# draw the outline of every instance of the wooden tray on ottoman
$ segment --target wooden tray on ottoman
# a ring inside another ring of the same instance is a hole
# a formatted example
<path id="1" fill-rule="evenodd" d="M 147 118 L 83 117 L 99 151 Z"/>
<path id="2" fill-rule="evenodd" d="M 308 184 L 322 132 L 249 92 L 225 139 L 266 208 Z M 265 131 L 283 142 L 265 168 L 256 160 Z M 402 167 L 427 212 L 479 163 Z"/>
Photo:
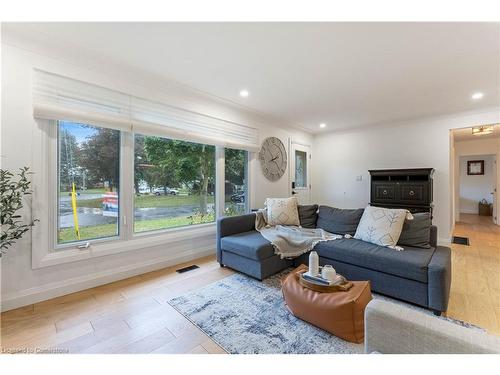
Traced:
<path id="1" fill-rule="evenodd" d="M 314 291 L 323 293 L 327 293 L 341 291 L 347 291 L 353 286 L 353 282 L 347 281 L 343 284 L 329 285 L 321 285 L 317 283 L 312 282 L 306 279 L 302 276 L 308 269 L 295 273 L 296 276 L 300 284 L 305 287 Z"/>
<path id="2" fill-rule="evenodd" d="M 350 342 L 362 343 L 364 339 L 364 312 L 367 304 L 372 298 L 369 281 L 352 281 L 352 286 L 349 290 L 343 291 L 322 293 L 310 289 L 301 285 L 299 281 L 298 274 L 307 271 L 307 266 L 302 265 L 285 277 L 282 283 L 282 292 L 287 306 L 293 315 Z"/>

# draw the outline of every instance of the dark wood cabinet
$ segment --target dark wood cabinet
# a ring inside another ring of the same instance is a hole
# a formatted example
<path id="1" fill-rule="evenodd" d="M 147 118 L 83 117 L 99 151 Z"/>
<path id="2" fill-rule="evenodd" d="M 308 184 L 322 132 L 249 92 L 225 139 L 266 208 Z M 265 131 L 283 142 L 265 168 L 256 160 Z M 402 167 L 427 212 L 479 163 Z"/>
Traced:
<path id="1" fill-rule="evenodd" d="M 414 213 L 419 212 L 430 212 L 432 216 L 433 204 L 433 168 L 419 168 L 415 169 L 399 169 L 377 170 L 370 170 L 371 180 L 371 192 L 370 205 L 375 206 L 391 208 L 405 208 Z"/>

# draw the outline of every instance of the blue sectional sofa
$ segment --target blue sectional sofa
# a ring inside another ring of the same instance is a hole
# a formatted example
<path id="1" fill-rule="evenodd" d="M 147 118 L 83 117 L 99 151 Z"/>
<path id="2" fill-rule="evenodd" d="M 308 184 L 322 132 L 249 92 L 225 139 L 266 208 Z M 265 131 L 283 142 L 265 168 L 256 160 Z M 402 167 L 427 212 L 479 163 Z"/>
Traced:
<path id="1" fill-rule="evenodd" d="M 428 308 L 439 314 L 447 310 L 451 280 L 451 253 L 449 247 L 437 246 L 437 227 L 430 226 L 429 248 L 405 246 L 405 251 L 396 251 L 352 238 L 321 242 L 315 248 L 320 258 L 320 265 L 331 264 L 339 272 L 351 280 L 370 280 L 373 291 Z M 282 259 L 274 253 L 274 248 L 255 228 L 255 213 L 245 215 L 220 218 L 217 223 L 217 260 L 221 266 L 226 266 L 253 277 L 261 280 L 287 268 L 308 262 L 308 253 L 294 259 Z M 317 220 L 317 226 L 334 233 L 336 232 L 332 226 L 340 225 L 344 230 L 346 226 L 338 222 L 338 216 L 336 221 Z M 332 209 L 324 206 L 319 211 L 327 212 Z M 346 220 L 352 220 L 352 212 L 346 216 Z"/>

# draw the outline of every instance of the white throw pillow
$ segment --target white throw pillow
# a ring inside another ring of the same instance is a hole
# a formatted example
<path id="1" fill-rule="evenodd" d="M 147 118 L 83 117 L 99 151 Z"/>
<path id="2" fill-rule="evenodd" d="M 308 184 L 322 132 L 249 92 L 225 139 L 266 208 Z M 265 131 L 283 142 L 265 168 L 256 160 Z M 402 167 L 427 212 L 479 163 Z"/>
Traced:
<path id="1" fill-rule="evenodd" d="M 395 248 L 401 234 L 406 217 L 410 220 L 414 217 L 405 209 L 391 209 L 369 206 L 365 208 L 365 209 L 355 234 L 354 238 L 382 246 L 385 246 Z"/>
<path id="2" fill-rule="evenodd" d="M 298 212 L 298 202 L 296 197 L 291 197 L 289 198 L 266 198 L 265 204 L 267 211 L 267 224 L 271 226 L 280 225 L 294 225 L 299 226 L 300 224 Z"/>

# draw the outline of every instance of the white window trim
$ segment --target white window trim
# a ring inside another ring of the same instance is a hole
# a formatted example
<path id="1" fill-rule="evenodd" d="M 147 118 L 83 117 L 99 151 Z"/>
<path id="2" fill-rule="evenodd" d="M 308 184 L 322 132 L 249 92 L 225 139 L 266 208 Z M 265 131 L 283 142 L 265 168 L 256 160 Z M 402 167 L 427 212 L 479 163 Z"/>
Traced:
<path id="1" fill-rule="evenodd" d="M 34 175 L 33 177 L 32 217 L 40 220 L 32 231 L 32 268 L 37 269 L 72 262 L 132 251 L 138 251 L 148 248 L 210 236 L 216 236 L 216 224 L 212 223 L 193 225 L 148 232 L 138 233 L 133 233 L 133 200 L 126 197 L 133 197 L 133 187 L 134 137 L 133 133 L 122 131 L 121 142 L 120 169 L 120 229 L 119 236 L 57 245 L 57 214 L 56 210 L 57 194 L 57 167 L 57 127 L 53 120 L 37 119 L 33 134 L 32 162 Z M 216 147 L 216 186 L 220 186 L 216 190 L 216 219 L 224 214 L 224 180 L 225 156 L 223 147 Z M 249 164 L 253 156 L 248 152 L 247 169 L 248 176 L 247 189 L 247 211 L 252 207 L 250 200 L 250 182 L 251 178 Z M 91 244 L 86 248 L 80 249 L 78 246 L 87 242 Z"/>
<path id="2" fill-rule="evenodd" d="M 224 193 L 225 185 L 225 152 L 223 147 L 216 146 L 215 157 L 216 169 L 216 173 L 215 184 L 216 182 L 215 201 L 216 205 L 215 208 L 216 214 L 216 218 L 223 216 L 225 209 L 225 191 Z M 219 187 L 222 186 L 222 189 Z"/>
<path id="3" fill-rule="evenodd" d="M 33 255 L 32 268 L 35 269 L 71 262 L 127 252 L 132 251 L 137 251 L 148 248 L 186 241 L 186 240 L 215 235 L 216 231 L 214 223 L 198 225 L 194 228 L 187 227 L 168 229 L 160 233 L 143 234 L 133 239 L 124 240 L 118 239 L 101 242 L 91 242 L 91 244 L 87 249 L 69 248 L 58 251 L 48 251 L 48 246 L 46 251 L 33 249 Z"/>

